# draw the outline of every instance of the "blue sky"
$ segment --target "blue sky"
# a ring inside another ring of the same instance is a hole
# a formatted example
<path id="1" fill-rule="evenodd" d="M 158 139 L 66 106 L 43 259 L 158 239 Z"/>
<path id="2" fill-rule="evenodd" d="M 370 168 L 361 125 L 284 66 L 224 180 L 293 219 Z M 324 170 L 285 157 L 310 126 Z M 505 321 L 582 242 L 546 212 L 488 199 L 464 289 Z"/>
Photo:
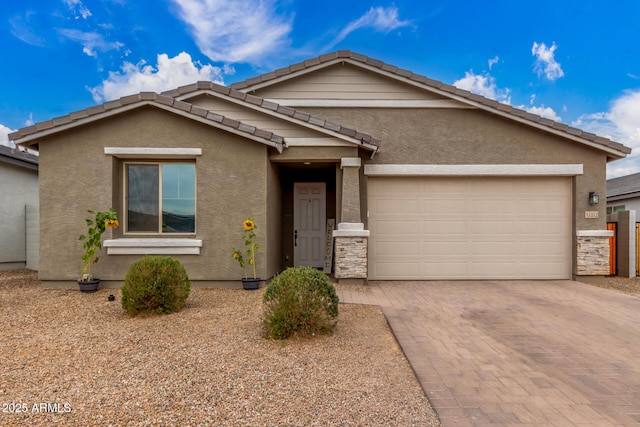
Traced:
<path id="1" fill-rule="evenodd" d="M 397 0 L 393 1 L 211 0 L 3 0 L 0 4 L 0 51 L 5 59 L 0 67 L 0 144 L 11 145 L 5 135 L 13 130 L 132 93 L 149 90 L 159 92 L 203 79 L 228 84 L 338 49 L 351 50 L 503 102 L 613 139 L 635 149 L 632 157 L 609 164 L 609 177 L 640 172 L 640 116 L 640 2 L 633 0 L 610 2 L 583 0 L 520 2 L 511 0 L 465 1 Z"/>

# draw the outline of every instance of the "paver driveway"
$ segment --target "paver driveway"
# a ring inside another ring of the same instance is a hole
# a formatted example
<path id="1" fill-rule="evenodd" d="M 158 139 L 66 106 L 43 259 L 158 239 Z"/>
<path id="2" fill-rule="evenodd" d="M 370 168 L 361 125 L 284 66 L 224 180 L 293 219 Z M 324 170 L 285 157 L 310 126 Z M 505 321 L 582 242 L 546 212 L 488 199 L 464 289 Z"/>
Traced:
<path id="1" fill-rule="evenodd" d="M 444 426 L 524 425 L 553 426 L 601 426 L 640 425 L 640 298 L 626 295 L 570 281 L 434 281 L 430 282 L 370 282 L 371 292 L 340 291 L 341 301 L 381 305 L 393 331 Z"/>

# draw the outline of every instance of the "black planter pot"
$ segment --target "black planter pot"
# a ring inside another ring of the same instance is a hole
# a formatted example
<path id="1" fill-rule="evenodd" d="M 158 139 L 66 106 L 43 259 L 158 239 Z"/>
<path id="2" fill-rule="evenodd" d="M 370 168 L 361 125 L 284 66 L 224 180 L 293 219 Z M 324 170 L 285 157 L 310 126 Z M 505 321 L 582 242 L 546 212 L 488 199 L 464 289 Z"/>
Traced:
<path id="1" fill-rule="evenodd" d="M 241 280 L 243 285 L 243 289 L 248 290 L 255 290 L 259 289 L 260 279 L 258 278 L 244 278 L 242 279 Z"/>
<path id="2" fill-rule="evenodd" d="M 97 291 L 99 287 L 100 281 L 100 279 L 93 279 L 89 281 L 77 280 L 77 282 L 79 286 L 81 292 L 88 293 L 92 293 Z"/>

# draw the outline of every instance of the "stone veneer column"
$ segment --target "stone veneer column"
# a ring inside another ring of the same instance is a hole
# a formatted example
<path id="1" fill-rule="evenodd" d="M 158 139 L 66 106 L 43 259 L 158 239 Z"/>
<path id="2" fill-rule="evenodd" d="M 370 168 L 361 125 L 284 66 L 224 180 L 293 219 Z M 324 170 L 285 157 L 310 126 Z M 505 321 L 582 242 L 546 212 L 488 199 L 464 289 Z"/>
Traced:
<path id="1" fill-rule="evenodd" d="M 609 237 L 613 236 L 613 231 L 605 230 L 578 230 L 576 234 L 577 236 L 577 258 L 575 275 L 580 276 L 608 275 L 610 271 L 609 266 Z"/>
<path id="2" fill-rule="evenodd" d="M 335 259 L 335 277 L 341 283 L 364 283 L 368 275 L 367 250 L 369 231 L 364 229 L 364 225 L 361 221 L 360 208 L 360 196 L 359 173 L 361 158 L 342 158 L 341 163 L 341 168 L 343 172 L 342 187 L 341 220 L 333 234 L 335 245 L 334 255 Z"/>

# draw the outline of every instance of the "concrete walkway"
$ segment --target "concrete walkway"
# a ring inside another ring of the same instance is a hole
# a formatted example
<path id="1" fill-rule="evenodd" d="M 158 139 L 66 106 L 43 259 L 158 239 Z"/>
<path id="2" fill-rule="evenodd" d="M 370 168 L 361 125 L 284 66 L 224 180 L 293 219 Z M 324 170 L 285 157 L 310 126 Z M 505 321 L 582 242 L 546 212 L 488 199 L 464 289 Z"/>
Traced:
<path id="1" fill-rule="evenodd" d="M 341 302 L 380 305 L 415 374 L 444 426 L 640 426 L 640 298 L 630 296 L 570 281 L 467 281 L 461 282 L 434 281 L 430 282 L 370 282 L 370 291 L 338 290 Z"/>

